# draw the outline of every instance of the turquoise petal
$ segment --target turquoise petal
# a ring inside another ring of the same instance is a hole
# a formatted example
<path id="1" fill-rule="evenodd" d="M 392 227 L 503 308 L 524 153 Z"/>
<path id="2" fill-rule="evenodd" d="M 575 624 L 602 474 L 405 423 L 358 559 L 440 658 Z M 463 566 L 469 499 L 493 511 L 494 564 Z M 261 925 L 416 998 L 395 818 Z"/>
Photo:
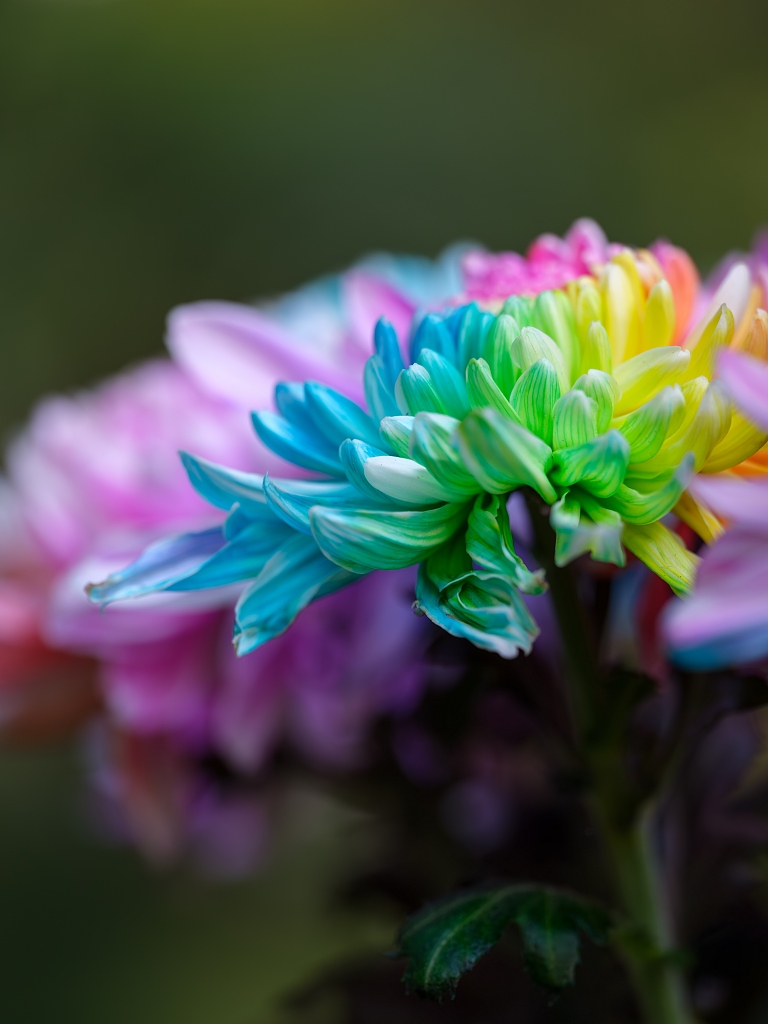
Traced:
<path id="1" fill-rule="evenodd" d="M 442 317 L 437 314 L 429 313 L 422 320 L 418 326 L 413 337 L 410 348 L 410 357 L 411 363 L 417 362 L 421 353 L 425 350 L 431 350 L 438 353 L 455 364 L 456 356 L 456 348 L 454 339 Z"/>
<path id="2" fill-rule="evenodd" d="M 352 511 L 314 507 L 310 513 L 310 521 L 314 537 L 324 554 L 338 564 L 352 572 L 362 573 L 374 569 L 398 569 L 417 563 L 452 536 L 466 521 L 468 509 L 466 504 L 447 504 L 435 509 L 424 511 Z"/>
<path id="3" fill-rule="evenodd" d="M 466 385 L 463 377 L 449 360 L 443 356 L 429 349 L 424 349 L 419 355 L 419 363 L 427 369 L 444 413 L 461 420 L 470 410 Z"/>
<path id="4" fill-rule="evenodd" d="M 337 477 L 345 476 L 336 448 L 319 436 L 317 431 L 311 433 L 296 426 L 283 417 L 269 411 L 252 412 L 252 421 L 257 434 L 267 447 L 281 457 L 294 464 L 313 471 Z"/>
<path id="5" fill-rule="evenodd" d="M 323 384 L 309 381 L 305 386 L 307 405 L 319 430 L 331 446 L 338 448 L 345 440 L 353 438 L 362 440 L 369 444 L 381 444 L 377 424 L 353 401 L 339 392 Z"/>
<path id="6" fill-rule="evenodd" d="M 449 634 L 471 641 L 475 646 L 492 651 L 505 658 L 514 658 L 522 651 L 528 654 L 539 631 L 520 594 L 508 580 L 494 573 L 480 572 L 469 572 L 455 580 L 440 591 L 430 575 L 426 564 L 419 567 L 416 590 L 416 607 Z"/>
<path id="7" fill-rule="evenodd" d="M 192 485 L 199 494 L 207 501 L 218 508 L 229 510 L 238 505 L 241 513 L 252 518 L 271 518 L 264 493 L 262 476 L 229 469 L 196 457 L 182 451 L 180 457 Z"/>
<path id="8" fill-rule="evenodd" d="M 280 545 L 293 535 L 293 530 L 283 523 L 276 524 L 270 530 L 265 530 L 263 523 L 251 523 L 247 528 L 238 533 L 237 537 L 214 554 L 198 570 L 165 588 L 169 591 L 193 591 L 223 586 L 255 577 Z"/>
<path id="9" fill-rule="evenodd" d="M 236 607 L 236 620 L 234 642 L 238 655 L 249 653 L 287 629 L 302 609 L 315 599 L 340 588 L 358 578 L 328 561 L 318 550 L 313 540 L 303 534 L 294 534 L 271 557 L 252 584 L 243 592 Z"/>
<path id="10" fill-rule="evenodd" d="M 185 534 L 161 540 L 151 545 L 133 562 L 125 568 L 110 575 L 103 583 L 89 585 L 87 593 L 90 600 L 103 606 L 120 599 L 133 598 L 168 589 L 173 584 L 193 574 L 213 555 L 224 547 L 226 542 L 221 528 L 217 527 L 202 532 Z"/>
<path id="11" fill-rule="evenodd" d="M 292 424 L 311 434 L 316 431 L 316 426 L 307 405 L 304 383 L 279 382 L 275 388 L 275 403 L 279 413 Z"/>
<path id="12" fill-rule="evenodd" d="M 457 328 L 457 368 L 463 373 L 471 359 L 481 357 L 484 351 L 486 337 L 495 319 L 492 313 L 481 312 L 475 302 L 464 307 Z"/>
<path id="13" fill-rule="evenodd" d="M 382 317 L 377 323 L 374 332 L 374 343 L 375 353 L 381 360 L 384 371 L 384 380 L 389 389 L 393 390 L 399 373 L 405 368 L 398 339 L 392 324 Z"/>
<path id="14" fill-rule="evenodd" d="M 380 494 L 380 501 L 372 501 L 361 494 L 360 490 L 351 483 L 311 481 L 275 480 L 265 475 L 264 487 L 265 495 L 272 511 L 284 522 L 300 532 L 311 535 L 309 512 L 314 505 L 338 507 L 366 508 L 373 507 L 381 508 L 391 506 L 390 502 Z"/>
<path id="15" fill-rule="evenodd" d="M 385 496 L 368 482 L 365 473 L 365 462 L 372 457 L 386 454 L 381 448 L 370 445 L 362 441 L 349 439 L 341 445 L 339 451 L 341 460 L 348 480 L 358 491 L 361 497 L 381 503 L 387 500 Z"/>
<path id="16" fill-rule="evenodd" d="M 365 400 L 372 417 L 377 421 L 389 416 L 395 416 L 399 414 L 399 409 L 394 396 L 394 385 L 390 386 L 388 382 L 388 374 L 383 359 L 377 354 L 368 359 L 365 365 L 363 377 Z"/>

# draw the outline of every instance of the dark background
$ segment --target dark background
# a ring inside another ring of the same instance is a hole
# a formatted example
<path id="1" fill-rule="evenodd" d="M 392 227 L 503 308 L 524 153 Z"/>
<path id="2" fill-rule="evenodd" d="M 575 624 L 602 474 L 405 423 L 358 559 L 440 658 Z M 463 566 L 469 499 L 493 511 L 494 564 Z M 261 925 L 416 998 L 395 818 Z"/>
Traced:
<path id="1" fill-rule="evenodd" d="M 377 248 L 434 254 L 456 238 L 473 238 L 493 248 L 523 249 L 537 232 L 562 231 L 581 214 L 598 218 L 611 238 L 642 245 L 663 234 L 687 248 L 704 270 L 729 248 L 748 246 L 754 230 L 768 220 L 768 7 L 763 0 L 524 3 L 475 0 L 0 0 L 0 428 L 8 435 L 43 392 L 80 386 L 161 349 L 164 314 L 177 302 L 211 297 L 243 299 L 282 291 Z M 387 923 L 325 914 L 323 892 L 350 852 L 348 827 L 323 814 L 312 839 L 284 841 L 266 874 L 248 883 L 215 888 L 182 873 L 158 874 L 129 851 L 101 847 L 83 823 L 77 754 L 64 750 L 3 755 L 0 761 L 0 981 L 4 1019 L 21 1022 L 251 1024 L 270 1018 L 270 999 L 345 949 L 387 942 Z"/>

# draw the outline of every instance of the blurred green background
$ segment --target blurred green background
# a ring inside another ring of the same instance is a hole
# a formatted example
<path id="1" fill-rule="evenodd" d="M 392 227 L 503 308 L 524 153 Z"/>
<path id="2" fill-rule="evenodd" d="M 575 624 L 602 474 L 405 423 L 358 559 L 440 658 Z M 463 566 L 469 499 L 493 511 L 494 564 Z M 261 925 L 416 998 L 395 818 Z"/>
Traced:
<path id="1" fill-rule="evenodd" d="M 541 230 L 563 231 L 579 215 L 595 216 L 613 238 L 641 245 L 662 234 L 687 247 L 704 269 L 730 248 L 747 246 L 755 229 L 768 220 L 768 7 L 763 0 L 646 0 L 641 6 L 596 0 L 533 3 L 465 0 L 0 0 L 0 427 L 6 434 L 20 423 L 40 393 L 79 386 L 161 349 L 164 315 L 177 302 L 210 297 L 241 299 L 278 292 L 378 248 L 433 254 L 456 238 L 473 238 L 495 248 L 522 249 Z M 279 994 L 345 949 L 385 943 L 386 924 L 326 913 L 324 889 L 351 856 L 346 827 L 333 822 L 304 843 L 288 843 L 264 876 L 247 883 L 215 888 L 182 875 L 159 875 L 130 852 L 100 847 L 78 813 L 80 771 L 72 750 L 6 755 L 0 761 L 0 956 L 4 1019 L 21 1022 L 251 1024 L 268 1019 Z"/>

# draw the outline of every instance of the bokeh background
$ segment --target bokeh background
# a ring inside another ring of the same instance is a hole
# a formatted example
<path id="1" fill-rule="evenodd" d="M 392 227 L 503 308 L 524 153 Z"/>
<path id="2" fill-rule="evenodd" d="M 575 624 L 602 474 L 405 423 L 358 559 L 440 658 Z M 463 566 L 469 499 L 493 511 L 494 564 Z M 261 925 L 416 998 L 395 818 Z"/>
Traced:
<path id="1" fill-rule="evenodd" d="M 661 234 L 688 248 L 704 271 L 729 248 L 747 247 L 755 230 L 768 221 L 768 4 L 754 0 L 646 0 L 642 3 L 486 0 L 0 0 L 0 429 L 7 438 L 42 393 L 86 385 L 128 363 L 161 351 L 165 313 L 178 302 L 204 298 L 244 299 L 278 293 L 377 248 L 433 254 L 459 237 L 519 251 L 540 231 L 563 231 L 579 215 L 595 216 L 612 238 L 643 245 Z M 164 874 L 143 864 L 133 852 L 103 846 L 87 825 L 77 748 L 0 754 L 0 977 L 4 1021 L 92 1024 L 250 1024 L 277 1019 L 280 996 L 347 951 L 385 946 L 392 932 L 386 918 L 328 910 L 326 894 L 372 840 L 364 823 L 327 808 L 316 794 L 299 796 L 293 815 L 310 829 L 287 821 L 265 873 L 250 881 L 213 887 L 184 870 Z"/>

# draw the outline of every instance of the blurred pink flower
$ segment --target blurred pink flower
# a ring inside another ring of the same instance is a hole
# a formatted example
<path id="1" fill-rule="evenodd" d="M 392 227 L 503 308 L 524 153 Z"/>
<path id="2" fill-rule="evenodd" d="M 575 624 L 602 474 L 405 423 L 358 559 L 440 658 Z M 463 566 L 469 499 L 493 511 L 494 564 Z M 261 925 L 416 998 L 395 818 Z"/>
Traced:
<path id="1" fill-rule="evenodd" d="M 663 624 L 664 637 L 674 661 L 686 668 L 704 670 L 758 661 L 768 656 L 768 478 L 761 476 L 750 478 L 719 474 L 698 476 L 690 486 L 695 495 L 728 525 L 727 530 L 703 555 L 693 592 L 686 599 L 673 601 L 666 609 Z M 768 364 L 743 353 L 728 350 L 719 355 L 718 374 L 736 405 L 750 419 L 768 431 Z"/>

